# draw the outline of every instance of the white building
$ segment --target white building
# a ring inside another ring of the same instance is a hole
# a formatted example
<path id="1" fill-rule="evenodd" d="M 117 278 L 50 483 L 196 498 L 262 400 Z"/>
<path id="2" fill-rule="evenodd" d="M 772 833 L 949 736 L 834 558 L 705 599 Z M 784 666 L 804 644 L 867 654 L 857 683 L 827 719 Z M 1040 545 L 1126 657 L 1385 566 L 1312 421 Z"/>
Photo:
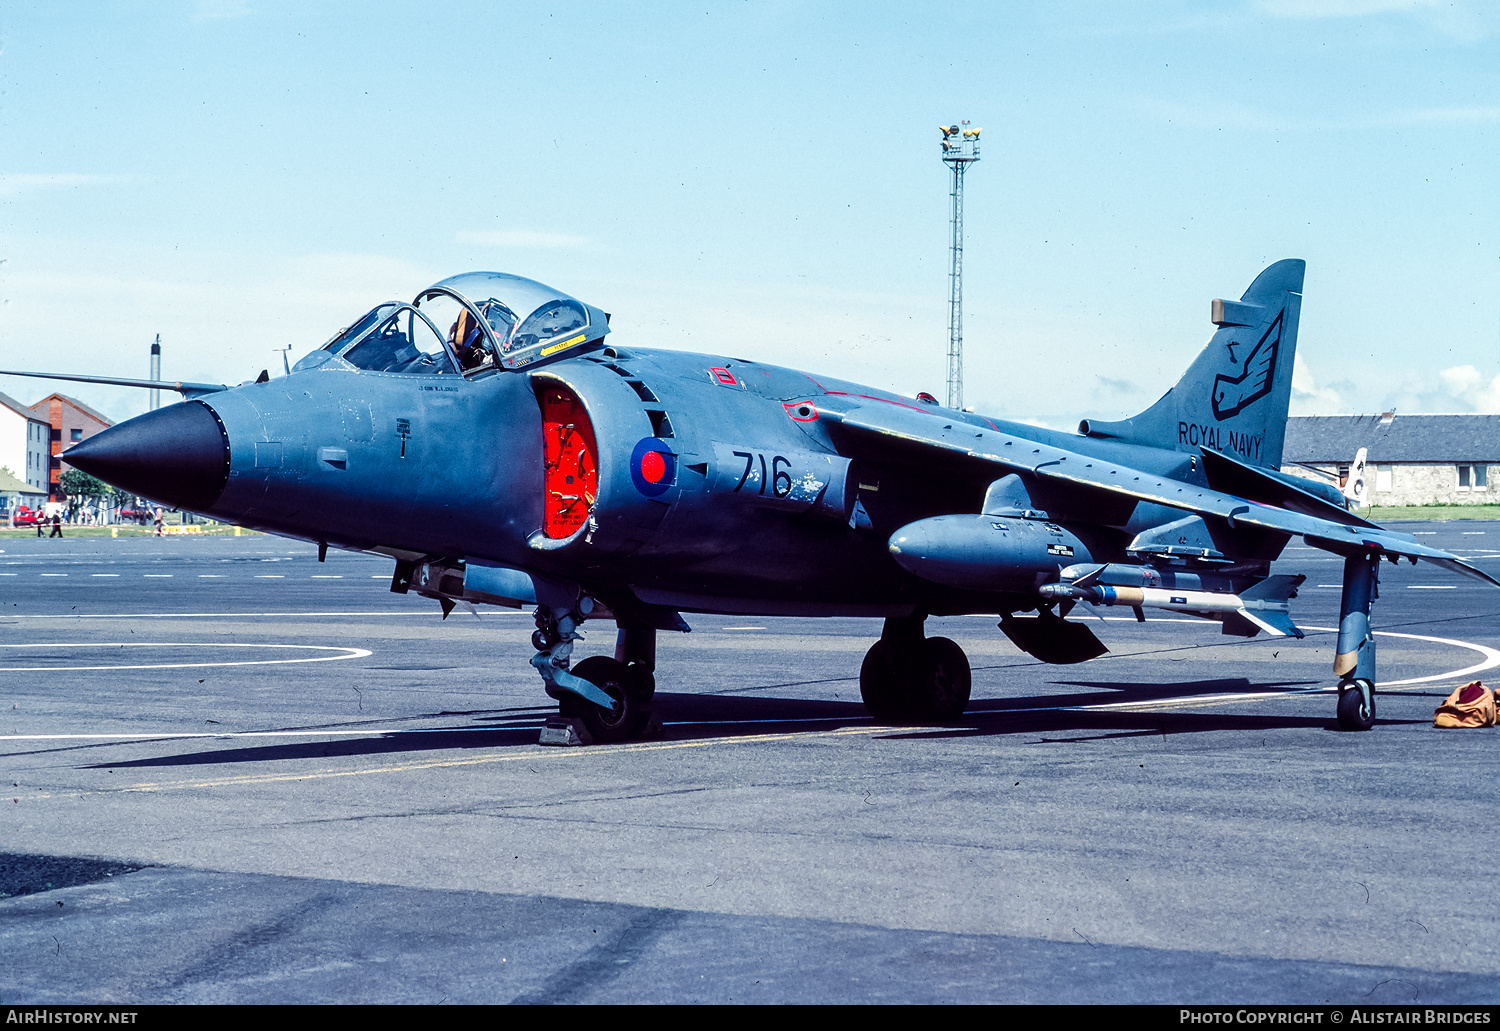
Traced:
<path id="1" fill-rule="evenodd" d="M 1359 449 L 1366 448 L 1367 503 L 1371 505 L 1500 504 L 1500 415 L 1446 414 L 1406 415 L 1387 413 L 1380 415 L 1292 417 L 1287 422 L 1282 471 L 1342 484 Z"/>
<path id="2" fill-rule="evenodd" d="M 8 467 L 15 477 L 45 493 L 48 489 L 50 476 L 51 428 L 48 422 L 38 418 L 28 408 L 0 392 L 0 467 Z"/>

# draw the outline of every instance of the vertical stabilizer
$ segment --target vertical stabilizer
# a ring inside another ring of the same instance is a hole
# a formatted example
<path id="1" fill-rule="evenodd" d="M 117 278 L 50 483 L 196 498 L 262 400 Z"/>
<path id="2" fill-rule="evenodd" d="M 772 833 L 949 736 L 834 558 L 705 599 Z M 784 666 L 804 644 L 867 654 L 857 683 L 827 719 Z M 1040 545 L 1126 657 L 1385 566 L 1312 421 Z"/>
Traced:
<path id="1" fill-rule="evenodd" d="M 1179 382 L 1144 413 L 1120 422 L 1084 421 L 1079 432 L 1194 453 L 1201 447 L 1229 454 L 1249 464 L 1274 470 L 1280 467 L 1288 410 L 1305 266 L 1302 259 L 1285 259 L 1265 268 L 1238 301 L 1214 299 L 1210 318 L 1218 328 Z"/>
<path id="2" fill-rule="evenodd" d="M 1363 506 L 1367 499 L 1366 463 L 1367 459 L 1367 448 L 1359 448 L 1351 465 L 1342 491 L 1351 509 L 1356 509 Z"/>

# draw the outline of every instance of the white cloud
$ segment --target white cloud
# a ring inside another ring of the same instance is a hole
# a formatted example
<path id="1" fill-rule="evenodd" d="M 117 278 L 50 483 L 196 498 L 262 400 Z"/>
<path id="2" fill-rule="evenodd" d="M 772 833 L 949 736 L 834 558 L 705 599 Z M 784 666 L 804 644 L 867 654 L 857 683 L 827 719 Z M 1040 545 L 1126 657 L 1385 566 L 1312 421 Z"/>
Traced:
<path id="1" fill-rule="evenodd" d="M 488 246 L 510 248 L 549 249 L 573 249 L 587 246 L 590 242 L 586 237 L 570 234 L 525 230 L 507 230 L 503 231 L 460 231 L 455 235 L 458 242 Z"/>
<path id="2" fill-rule="evenodd" d="M 1301 415 L 1324 414 L 1338 414 L 1346 410 L 1346 405 L 1341 395 L 1330 386 L 1319 387 L 1308 365 L 1300 353 L 1294 357 L 1293 380 L 1293 414 Z"/>
<path id="3" fill-rule="evenodd" d="M 114 175 L 71 173 L 51 173 L 47 174 L 25 173 L 0 173 L 0 197 L 13 197 L 26 193 L 49 189 L 83 187 L 115 184 L 126 181 L 126 177 Z"/>
<path id="4" fill-rule="evenodd" d="M 1500 373 L 1488 380 L 1472 364 L 1442 369 L 1439 374 L 1445 392 L 1465 403 L 1474 411 L 1494 413 L 1500 413 Z"/>

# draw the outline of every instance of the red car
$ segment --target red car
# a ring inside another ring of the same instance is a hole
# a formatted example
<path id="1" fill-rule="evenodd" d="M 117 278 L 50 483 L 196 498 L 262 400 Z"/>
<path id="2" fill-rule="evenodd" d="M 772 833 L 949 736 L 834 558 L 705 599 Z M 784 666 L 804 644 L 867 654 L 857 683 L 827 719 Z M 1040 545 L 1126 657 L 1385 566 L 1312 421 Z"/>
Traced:
<path id="1" fill-rule="evenodd" d="M 32 509 L 25 505 L 21 505 L 16 509 L 12 519 L 13 526 L 17 527 L 26 526 L 34 526 L 43 518 L 42 514 L 37 510 Z"/>

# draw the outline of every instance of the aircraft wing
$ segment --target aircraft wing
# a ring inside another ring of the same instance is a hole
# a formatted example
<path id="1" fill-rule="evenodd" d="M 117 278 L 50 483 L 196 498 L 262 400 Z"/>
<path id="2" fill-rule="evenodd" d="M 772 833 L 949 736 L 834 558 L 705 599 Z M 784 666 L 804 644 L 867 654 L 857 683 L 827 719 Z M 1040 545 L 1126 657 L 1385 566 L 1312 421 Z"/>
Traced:
<path id="1" fill-rule="evenodd" d="M 1444 551 L 1423 545 L 1408 535 L 1372 525 L 1351 525 L 1246 499 L 959 420 L 891 405 L 863 405 L 842 413 L 827 411 L 821 416 L 852 436 L 930 456 L 939 454 L 1012 472 L 1027 472 L 1039 478 L 1098 490 L 1225 521 L 1232 530 L 1241 525 L 1303 537 L 1309 545 L 1345 556 L 1372 554 L 1426 561 L 1500 588 L 1500 580 Z"/>
<path id="2" fill-rule="evenodd" d="M 55 373 L 46 373 L 0 370 L 0 376 L 19 376 L 111 385 L 176 391 L 189 400 L 228 389 L 227 385 L 173 381 L 161 381 Z"/>

